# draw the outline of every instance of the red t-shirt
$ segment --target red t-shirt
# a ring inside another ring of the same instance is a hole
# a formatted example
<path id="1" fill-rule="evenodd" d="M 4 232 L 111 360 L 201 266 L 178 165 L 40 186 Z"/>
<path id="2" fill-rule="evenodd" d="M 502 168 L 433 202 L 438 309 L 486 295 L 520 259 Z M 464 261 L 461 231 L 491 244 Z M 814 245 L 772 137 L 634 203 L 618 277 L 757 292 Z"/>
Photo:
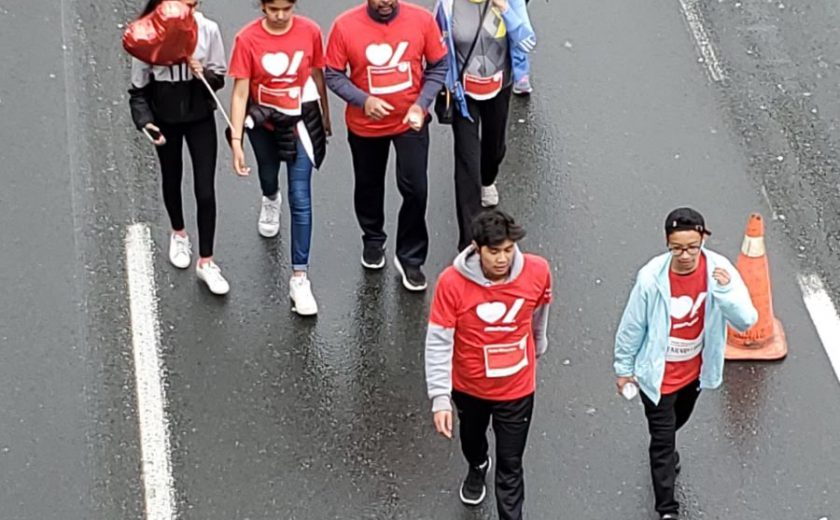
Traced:
<path id="1" fill-rule="evenodd" d="M 353 84 L 368 94 L 382 99 L 394 107 L 389 116 L 378 121 L 366 117 L 363 108 L 348 104 L 345 115 L 348 129 L 355 134 L 367 137 L 378 137 L 403 133 L 410 128 L 402 122 L 410 106 L 416 102 L 421 90 L 425 62 L 436 62 L 445 57 L 447 51 L 440 31 L 431 13 L 421 7 L 400 1 L 398 15 L 390 23 L 380 23 L 372 20 L 367 11 L 367 4 L 348 10 L 337 18 L 329 35 L 326 53 L 326 63 L 328 67 L 345 72 L 349 65 L 349 76 Z"/>
<path id="2" fill-rule="evenodd" d="M 533 336 L 533 313 L 536 308 L 551 301 L 551 274 L 547 261 L 540 257 L 526 254 L 522 271 L 516 279 L 504 284 L 481 286 L 466 278 L 451 266 L 442 273 L 438 281 L 431 309 L 430 322 L 441 327 L 455 329 L 452 368 L 452 383 L 454 389 L 479 398 L 498 401 L 518 399 L 533 393 L 536 387 L 535 368 L 535 344 Z"/>
<path id="3" fill-rule="evenodd" d="M 666 355 L 666 364 L 661 393 L 666 394 L 674 393 L 699 378 L 702 364 L 702 354 L 708 281 L 705 255 L 700 255 L 698 268 L 693 272 L 684 276 L 670 271 L 669 276 L 671 291 L 671 329 L 668 349 Z"/>
<path id="4" fill-rule="evenodd" d="M 292 115 L 299 115 L 303 94 L 303 89 L 311 75 L 312 68 L 324 68 L 324 56 L 321 30 L 315 22 L 302 16 L 294 15 L 291 28 L 285 34 L 279 35 L 269 33 L 262 25 L 262 18 L 255 20 L 243 28 L 236 36 L 229 66 L 229 75 L 234 78 L 250 80 L 250 97 L 252 101 Z"/>

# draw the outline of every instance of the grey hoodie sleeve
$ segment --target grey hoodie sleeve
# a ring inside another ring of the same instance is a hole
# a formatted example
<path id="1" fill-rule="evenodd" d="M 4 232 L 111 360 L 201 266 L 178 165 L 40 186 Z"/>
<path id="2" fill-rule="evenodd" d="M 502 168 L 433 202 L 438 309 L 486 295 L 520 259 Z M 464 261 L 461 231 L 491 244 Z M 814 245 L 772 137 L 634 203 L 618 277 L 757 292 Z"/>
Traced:
<path id="1" fill-rule="evenodd" d="M 224 87 L 224 77 L 226 73 L 226 60 L 222 36 L 217 24 L 212 23 L 209 30 L 210 34 L 209 45 L 204 66 L 205 70 L 204 75 L 208 83 L 214 91 L 218 91 Z"/>
<path id="2" fill-rule="evenodd" d="M 532 321 L 533 319 L 533 331 L 536 350 L 536 357 L 540 357 L 547 351 L 548 345 L 547 333 L 549 310 L 550 304 L 544 304 L 537 307 L 534 311 Z"/>
<path id="3" fill-rule="evenodd" d="M 425 347 L 425 368 L 428 397 L 432 400 L 432 412 L 453 410 L 450 397 L 452 389 L 452 360 L 454 349 L 454 329 L 442 327 L 433 323 L 429 323 L 427 333 Z"/>

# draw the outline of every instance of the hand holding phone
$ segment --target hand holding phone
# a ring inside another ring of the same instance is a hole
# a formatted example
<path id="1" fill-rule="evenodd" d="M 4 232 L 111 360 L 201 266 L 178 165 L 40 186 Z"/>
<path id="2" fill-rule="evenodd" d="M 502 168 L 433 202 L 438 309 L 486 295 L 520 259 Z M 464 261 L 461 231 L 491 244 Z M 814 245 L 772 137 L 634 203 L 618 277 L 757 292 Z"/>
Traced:
<path id="1" fill-rule="evenodd" d="M 142 130 L 143 132 L 152 143 L 157 146 L 161 146 L 165 144 L 166 140 L 162 133 L 158 127 L 152 123 L 148 123 Z"/>

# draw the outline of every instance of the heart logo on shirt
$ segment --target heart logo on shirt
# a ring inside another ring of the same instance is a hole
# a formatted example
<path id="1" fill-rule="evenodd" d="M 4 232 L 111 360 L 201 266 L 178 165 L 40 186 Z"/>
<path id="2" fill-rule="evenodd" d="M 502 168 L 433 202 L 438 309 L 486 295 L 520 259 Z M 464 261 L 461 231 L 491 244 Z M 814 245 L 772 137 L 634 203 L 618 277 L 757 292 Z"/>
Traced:
<path id="1" fill-rule="evenodd" d="M 688 296 L 682 296 L 678 298 L 671 298 L 671 317 L 678 319 L 682 319 L 686 317 L 692 309 L 694 302 L 692 298 Z"/>
<path id="2" fill-rule="evenodd" d="M 504 316 L 507 311 L 507 308 L 505 304 L 501 302 L 490 302 L 477 305 L 476 312 L 480 319 L 487 323 L 492 324 L 497 322 Z"/>
<path id="3" fill-rule="evenodd" d="M 270 74 L 277 77 L 282 76 L 287 71 L 290 62 L 288 56 L 282 52 L 272 54 L 265 54 L 262 58 L 261 62 L 264 69 Z"/>
<path id="4" fill-rule="evenodd" d="M 366 49 L 366 57 L 371 64 L 375 66 L 385 66 L 393 56 L 393 49 L 389 44 L 384 43 L 382 44 L 370 44 Z"/>
<path id="5" fill-rule="evenodd" d="M 696 316 L 700 308 L 706 300 L 707 294 L 706 292 L 701 292 L 695 301 L 691 297 L 686 295 L 677 298 L 671 297 L 671 315 L 673 319 L 681 320 L 690 314 L 692 318 Z"/>

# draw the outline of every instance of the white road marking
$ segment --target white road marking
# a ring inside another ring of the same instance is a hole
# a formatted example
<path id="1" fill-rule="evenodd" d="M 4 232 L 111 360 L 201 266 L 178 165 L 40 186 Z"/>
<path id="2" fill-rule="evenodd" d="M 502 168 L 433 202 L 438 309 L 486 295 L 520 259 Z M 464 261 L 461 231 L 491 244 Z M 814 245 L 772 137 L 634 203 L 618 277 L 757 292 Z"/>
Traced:
<path id="1" fill-rule="evenodd" d="M 160 335 L 151 238 L 148 226 L 144 224 L 133 224 L 128 229 L 126 240 L 126 266 L 129 290 L 133 349 L 136 381 L 145 506 L 147 520 L 172 520 L 176 518 L 173 481 L 170 454 L 169 431 L 166 409 L 166 401 L 163 384 L 163 373 L 159 355 Z"/>
<path id="2" fill-rule="evenodd" d="M 711 78 L 716 82 L 721 82 L 724 78 L 723 71 L 714 48 L 703 25 L 702 18 L 696 6 L 697 0 L 680 0 L 681 9 L 697 45 L 703 61 Z"/>
<path id="3" fill-rule="evenodd" d="M 835 307 L 828 294 L 820 277 L 813 275 L 799 275 L 798 279 L 805 304 L 818 333 L 839 382 L 840 380 L 840 318 Z"/>

